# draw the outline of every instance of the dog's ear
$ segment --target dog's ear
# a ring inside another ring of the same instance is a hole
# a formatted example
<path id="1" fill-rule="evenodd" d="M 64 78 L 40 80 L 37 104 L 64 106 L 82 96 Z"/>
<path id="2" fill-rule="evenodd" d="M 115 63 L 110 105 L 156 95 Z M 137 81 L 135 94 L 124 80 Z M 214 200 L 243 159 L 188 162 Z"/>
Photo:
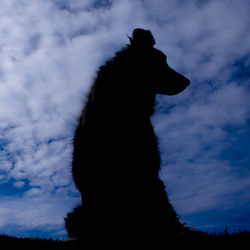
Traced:
<path id="1" fill-rule="evenodd" d="M 128 39 L 129 37 L 130 43 L 132 46 L 133 44 L 133 38 L 127 35 Z"/>
<path id="2" fill-rule="evenodd" d="M 128 36 L 128 37 L 130 41 L 131 46 L 138 48 L 153 48 L 153 47 L 155 44 L 155 40 L 150 30 L 146 30 L 139 28 L 135 29 L 134 29 L 132 37 Z"/>

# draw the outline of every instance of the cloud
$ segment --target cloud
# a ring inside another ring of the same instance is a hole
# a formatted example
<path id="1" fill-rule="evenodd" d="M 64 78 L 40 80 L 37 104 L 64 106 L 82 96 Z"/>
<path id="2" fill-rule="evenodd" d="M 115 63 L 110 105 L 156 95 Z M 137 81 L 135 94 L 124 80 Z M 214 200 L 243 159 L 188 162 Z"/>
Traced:
<path id="1" fill-rule="evenodd" d="M 189 76 L 192 84 L 186 92 L 174 97 L 158 97 L 158 113 L 153 119 L 157 134 L 159 138 L 163 165 L 161 176 L 165 181 L 170 198 L 179 214 L 196 226 L 205 229 L 197 220 L 192 221 L 193 216 L 217 209 L 216 214 L 219 211 L 230 211 L 237 214 L 237 207 L 245 206 L 245 210 L 249 209 L 248 199 L 249 189 L 249 171 L 246 171 L 249 157 L 244 157 L 244 164 L 238 159 L 233 159 L 232 154 L 222 154 L 226 151 L 235 152 L 237 143 L 241 143 L 240 131 L 247 136 L 248 132 L 244 128 L 249 127 L 249 99 L 250 95 L 249 88 L 250 84 L 245 65 L 250 51 L 249 42 L 249 23 L 247 19 L 247 12 L 250 6 L 246 1 L 239 5 L 234 1 L 210 1 L 200 5 L 195 1 L 184 2 L 180 1 L 170 1 L 166 4 L 160 5 L 147 1 L 148 10 L 152 10 L 151 18 L 158 16 L 158 25 L 167 31 L 165 36 L 160 36 L 160 45 L 167 52 L 169 64 Z M 205 224 L 215 224 L 220 224 L 222 231 L 225 224 L 225 220 L 216 221 L 211 211 Z M 228 212 L 228 222 L 234 217 Z"/>
<path id="2" fill-rule="evenodd" d="M 161 48 L 165 49 L 174 66 L 187 70 L 193 80 L 201 81 L 214 79 L 220 73 L 222 76 L 224 68 L 229 66 L 237 59 L 249 53 L 249 27 L 247 19 L 249 7 L 248 1 L 244 1 L 240 4 L 234 0 L 230 1 L 202 1 L 203 3 L 199 4 L 201 1 L 174 1 L 170 0 L 167 4 L 162 1 L 153 2 L 151 1 L 146 1 L 147 13 L 151 19 L 155 20 L 157 25 L 156 29 L 159 33 L 159 43 Z M 199 64 L 199 70 L 196 69 Z"/>
<path id="3" fill-rule="evenodd" d="M 61 230 L 63 222 L 63 216 L 67 213 L 67 209 L 64 203 L 67 202 L 72 206 L 77 202 L 72 199 L 58 196 L 48 196 L 37 189 L 24 196 L 26 197 L 19 198 L 17 197 L 14 199 L 10 197 L 1 197 L 0 208 L 1 218 L 0 222 L 0 226 L 4 231 L 5 226 L 6 228 L 10 225 L 16 225 L 17 231 L 25 231 L 33 229 L 40 229 L 46 231 L 46 226 L 48 231 L 54 229 Z M 15 231 L 12 232 L 15 233 Z"/>
<path id="4" fill-rule="evenodd" d="M 249 84 L 247 69 L 249 65 L 250 43 L 249 20 L 248 16 L 250 5 L 247 0 L 212 1 L 148 0 L 79 1 L 75 0 L 49 1 L 36 0 L 28 3 L 23 0 L 7 0 L 1 2 L 0 19 L 0 151 L 0 185 L 10 183 L 14 191 L 20 190 L 19 196 L 3 196 L 0 205 L 0 226 L 3 231 L 10 224 L 20 225 L 26 230 L 44 227 L 49 225 L 60 231 L 64 227 L 62 218 L 80 200 L 71 176 L 72 139 L 79 114 L 86 99 L 86 94 L 98 68 L 107 59 L 128 42 L 126 35 L 130 35 L 134 27 L 141 27 L 152 30 L 157 42 L 156 47 L 167 53 L 169 65 L 190 78 L 192 83 L 186 91 L 175 97 L 157 96 L 157 114 L 152 118 L 159 138 L 163 165 L 161 176 L 166 182 L 170 196 L 181 215 L 193 214 L 226 204 L 232 208 L 237 191 L 242 199 L 242 203 L 248 199 L 247 195 L 249 172 L 242 176 L 229 156 L 222 155 L 225 150 L 233 151 L 235 142 L 240 140 L 240 132 L 248 134 L 249 104 Z M 233 132 L 226 128 L 233 127 Z"/>
<path id="5" fill-rule="evenodd" d="M 249 172 L 246 172 L 243 177 L 236 169 L 242 166 L 239 162 L 235 165 L 231 161 L 232 155 L 222 155 L 223 151 L 229 148 L 234 149 L 236 143 L 240 138 L 237 131 L 241 131 L 247 125 L 250 116 L 249 109 L 249 98 L 250 94 L 246 86 L 241 86 L 235 83 L 225 84 L 216 90 L 211 90 L 199 91 L 199 98 L 188 103 L 173 106 L 169 113 L 156 115 L 155 120 L 156 131 L 159 136 L 162 154 L 162 159 L 164 166 L 161 175 L 166 182 L 170 192 L 171 197 L 179 213 L 184 215 L 208 210 L 214 207 L 218 208 L 235 206 L 235 194 L 244 193 L 250 188 L 249 181 Z M 228 128 L 229 127 L 233 128 L 234 133 Z M 242 201 L 248 201 L 245 197 Z M 247 131 L 242 131 L 243 135 Z"/>
<path id="6" fill-rule="evenodd" d="M 18 181 L 14 183 L 13 186 L 18 188 L 22 188 L 25 184 L 26 183 L 22 181 Z"/>
<path id="7" fill-rule="evenodd" d="M 8 187 L 2 199 L 0 213 L 2 218 L 0 222 L 2 233 L 11 224 L 21 225 L 26 230 L 42 227 L 46 225 L 60 225 L 60 231 L 63 226 L 63 218 L 76 202 L 74 197 L 79 197 L 72 180 L 71 169 L 72 139 L 78 116 L 87 91 L 92 81 L 99 64 L 119 47 L 127 41 L 126 34 L 129 30 L 124 33 L 128 14 L 134 6 L 131 2 L 114 2 L 111 8 L 103 7 L 93 8 L 90 1 L 81 4 L 77 1 L 57 1 L 53 3 L 49 1 L 35 1 L 27 5 L 25 1 L 10 0 L 2 3 L 0 28 L 1 38 L 0 47 L 2 59 L 0 63 L 1 80 L 0 85 L 0 136 L 1 140 L 0 149 L 0 157 L 1 161 L 0 170 L 2 187 Z M 18 189 L 22 192 L 17 196 L 8 197 L 8 192 L 12 193 Z M 56 200 L 53 206 L 47 205 Z M 38 211 L 32 213 L 32 209 Z"/>

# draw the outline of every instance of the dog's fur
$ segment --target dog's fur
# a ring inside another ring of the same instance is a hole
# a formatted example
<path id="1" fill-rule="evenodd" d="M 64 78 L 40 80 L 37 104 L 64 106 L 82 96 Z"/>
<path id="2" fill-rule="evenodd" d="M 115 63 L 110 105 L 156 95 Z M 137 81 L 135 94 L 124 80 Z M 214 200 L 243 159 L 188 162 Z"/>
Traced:
<path id="1" fill-rule="evenodd" d="M 82 205 L 69 214 L 66 220 L 66 227 L 70 236 L 82 239 L 103 239 L 107 242 L 117 239 L 124 241 L 131 241 L 135 239 L 146 242 L 152 240 L 158 241 L 179 237 L 181 230 L 181 225 L 174 210 L 169 202 L 163 182 L 159 179 L 158 174 L 160 167 L 160 159 L 156 137 L 150 119 L 154 112 L 155 98 L 156 94 L 174 95 L 185 89 L 189 84 L 189 80 L 173 70 L 168 66 L 165 55 L 160 51 L 154 48 L 155 41 L 150 31 L 139 29 L 135 29 L 128 45 L 119 52 L 103 66 L 99 70 L 97 77 L 90 91 L 88 100 L 82 113 L 74 138 L 73 169 L 73 178 L 82 196 Z"/>

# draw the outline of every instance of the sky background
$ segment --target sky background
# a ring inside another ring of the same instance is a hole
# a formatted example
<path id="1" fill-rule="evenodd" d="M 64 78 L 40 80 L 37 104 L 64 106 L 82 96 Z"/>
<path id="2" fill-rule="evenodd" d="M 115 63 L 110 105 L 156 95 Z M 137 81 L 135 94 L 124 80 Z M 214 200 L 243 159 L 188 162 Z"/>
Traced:
<path id="1" fill-rule="evenodd" d="M 151 30 L 156 40 L 156 47 L 167 55 L 169 65 L 177 71 L 187 76 L 191 81 L 191 85 L 182 93 L 176 96 L 157 96 L 157 112 L 152 119 L 159 141 L 162 160 L 162 170 L 160 174 L 166 185 L 170 200 L 182 220 L 198 229 L 211 232 L 223 231 L 226 224 L 229 230 L 250 229 L 250 18 L 250 1 L 246 0 L 123 0 L 100 1 L 88 0 L 0 0 L 0 233 L 21 236 L 33 236 L 57 238 L 67 238 L 63 219 L 80 201 L 80 196 L 74 185 L 71 174 L 72 139 L 87 92 L 92 83 L 98 68 L 118 50 L 128 43 L 127 35 L 131 35 L 133 29 L 139 27 Z"/>

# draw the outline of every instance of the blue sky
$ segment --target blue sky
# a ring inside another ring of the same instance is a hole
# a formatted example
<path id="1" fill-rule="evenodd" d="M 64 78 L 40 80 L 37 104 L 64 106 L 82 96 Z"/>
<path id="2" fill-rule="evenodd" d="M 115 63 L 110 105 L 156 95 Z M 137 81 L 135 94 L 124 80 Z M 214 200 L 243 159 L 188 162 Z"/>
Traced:
<path id="1" fill-rule="evenodd" d="M 131 35 L 134 28 L 140 27 L 151 30 L 156 40 L 156 47 L 167 55 L 169 65 L 191 79 L 191 85 L 187 90 L 176 96 L 157 96 L 157 113 L 151 118 L 159 139 L 162 162 L 161 178 L 165 181 L 170 199 L 181 219 L 196 228 L 211 232 L 224 230 L 226 223 L 231 230 L 235 228 L 250 229 L 250 86 L 250 22 L 249 18 L 250 4 L 249 0 L 192 0 L 188 1 L 176 0 L 113 0 L 107 1 L 81 0 L 36 0 L 32 1 L 20 0 L 2 0 L 0 6 L 0 195 L 0 233 L 23 236 L 32 236 L 59 238 L 67 238 L 63 218 L 81 201 L 72 179 L 71 169 L 72 140 L 78 117 L 87 92 L 94 78 L 97 68 L 128 42 L 127 35 Z"/>

